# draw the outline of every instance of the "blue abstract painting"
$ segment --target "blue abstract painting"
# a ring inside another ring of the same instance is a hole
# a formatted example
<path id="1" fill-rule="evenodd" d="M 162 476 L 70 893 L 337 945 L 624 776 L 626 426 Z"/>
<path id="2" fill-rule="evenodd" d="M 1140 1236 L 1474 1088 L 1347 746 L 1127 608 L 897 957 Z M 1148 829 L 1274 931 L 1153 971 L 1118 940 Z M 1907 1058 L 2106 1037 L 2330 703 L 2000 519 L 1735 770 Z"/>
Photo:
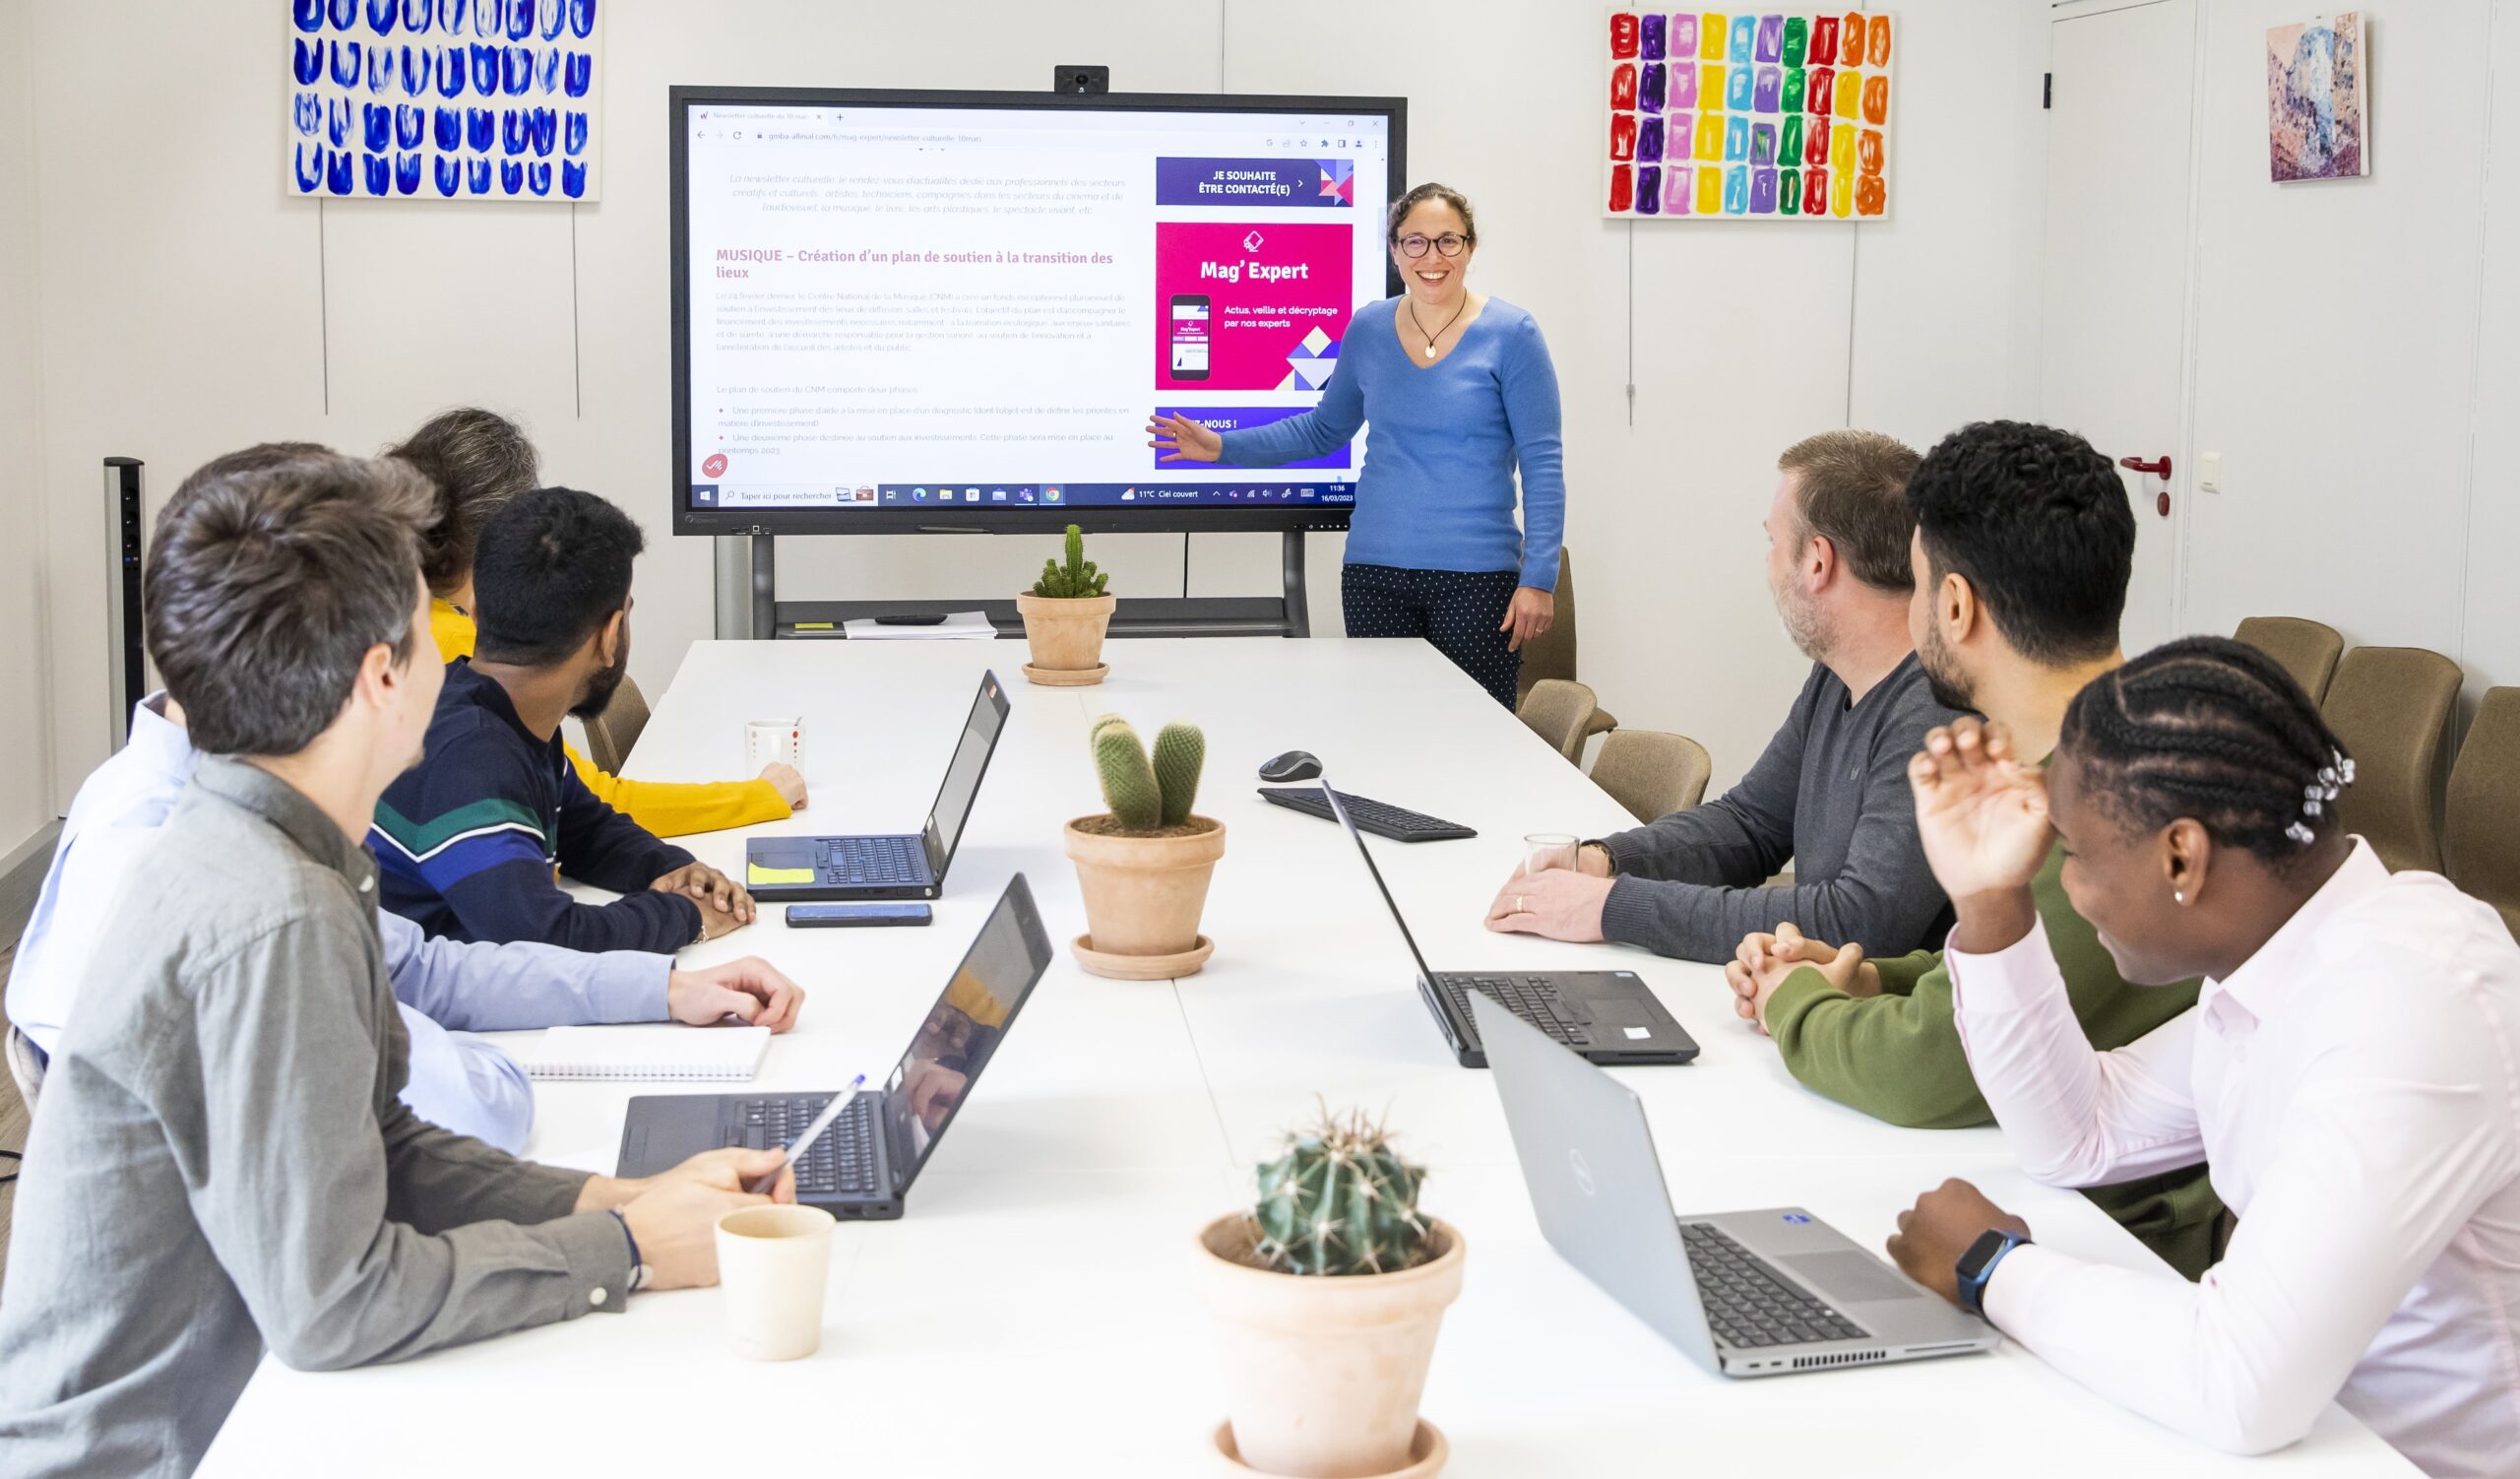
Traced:
<path id="1" fill-rule="evenodd" d="M 289 0 L 288 188 L 293 195 L 477 201 L 593 201 L 598 197 L 601 130 L 601 22 L 598 0 Z"/>

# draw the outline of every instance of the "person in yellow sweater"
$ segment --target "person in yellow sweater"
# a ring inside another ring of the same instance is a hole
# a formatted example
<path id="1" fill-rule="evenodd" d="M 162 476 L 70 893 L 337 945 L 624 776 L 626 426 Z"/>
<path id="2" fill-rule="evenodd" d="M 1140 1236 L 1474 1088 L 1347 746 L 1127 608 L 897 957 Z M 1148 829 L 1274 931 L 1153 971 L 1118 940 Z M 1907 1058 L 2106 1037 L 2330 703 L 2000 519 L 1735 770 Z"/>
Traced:
<path id="1" fill-rule="evenodd" d="M 443 411 L 384 454 L 415 467 L 435 482 L 443 495 L 442 516 L 423 549 L 423 574 L 431 591 L 431 627 L 443 660 L 450 663 L 473 654 L 472 562 L 480 528 L 498 508 L 538 483 L 538 459 L 521 428 L 504 417 L 476 407 Z M 692 784 L 634 781 L 602 772 L 572 745 L 565 752 L 581 783 L 592 793 L 656 836 L 666 837 L 725 829 L 781 819 L 807 804 L 803 777 L 789 765 L 773 762 L 752 780 Z"/>

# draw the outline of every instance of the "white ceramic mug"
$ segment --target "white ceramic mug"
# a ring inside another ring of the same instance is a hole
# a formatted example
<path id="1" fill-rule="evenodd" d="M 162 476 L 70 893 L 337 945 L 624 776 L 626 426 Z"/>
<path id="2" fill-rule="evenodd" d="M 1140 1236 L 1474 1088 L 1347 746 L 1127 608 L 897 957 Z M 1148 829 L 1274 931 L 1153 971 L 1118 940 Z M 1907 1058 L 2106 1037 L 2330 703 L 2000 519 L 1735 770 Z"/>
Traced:
<path id="1" fill-rule="evenodd" d="M 800 767 L 801 740 L 801 718 L 748 721 L 746 735 L 748 766 L 756 772 L 774 762 Z"/>
<path id="2" fill-rule="evenodd" d="M 819 1347 L 836 1221 L 828 1211 L 803 1205 L 778 1204 L 742 1208 L 720 1217 L 714 1232 L 730 1347 L 737 1356 L 755 1360 L 786 1361 L 813 1354 Z"/>

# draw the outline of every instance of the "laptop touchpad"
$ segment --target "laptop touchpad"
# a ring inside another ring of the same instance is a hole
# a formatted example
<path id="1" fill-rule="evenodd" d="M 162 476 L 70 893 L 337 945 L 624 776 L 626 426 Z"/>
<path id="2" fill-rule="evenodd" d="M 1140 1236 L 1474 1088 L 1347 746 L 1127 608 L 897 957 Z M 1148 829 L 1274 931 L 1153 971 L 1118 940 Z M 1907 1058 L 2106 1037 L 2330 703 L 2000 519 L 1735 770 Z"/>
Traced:
<path id="1" fill-rule="evenodd" d="M 1596 1024 L 1616 1027 L 1653 1025 L 1655 1018 L 1643 1003 L 1632 999 L 1596 997 L 1585 1003 Z"/>
<path id="2" fill-rule="evenodd" d="M 1858 1250 L 1785 1256 L 1778 1260 L 1790 1271 L 1841 1306 L 1917 1297 L 1917 1290 L 1880 1261 Z"/>

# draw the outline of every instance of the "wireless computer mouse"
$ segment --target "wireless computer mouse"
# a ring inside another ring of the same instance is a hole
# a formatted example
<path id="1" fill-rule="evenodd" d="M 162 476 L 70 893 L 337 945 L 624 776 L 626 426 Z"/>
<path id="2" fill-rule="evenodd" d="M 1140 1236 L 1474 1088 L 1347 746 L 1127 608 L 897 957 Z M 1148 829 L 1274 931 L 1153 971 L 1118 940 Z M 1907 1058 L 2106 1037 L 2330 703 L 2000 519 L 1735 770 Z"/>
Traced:
<path id="1" fill-rule="evenodd" d="M 1317 778 L 1323 772 L 1319 760 L 1309 752 L 1301 750 L 1291 750 L 1266 761 L 1259 767 L 1258 774 L 1261 780 L 1272 783 L 1290 783 Z"/>

